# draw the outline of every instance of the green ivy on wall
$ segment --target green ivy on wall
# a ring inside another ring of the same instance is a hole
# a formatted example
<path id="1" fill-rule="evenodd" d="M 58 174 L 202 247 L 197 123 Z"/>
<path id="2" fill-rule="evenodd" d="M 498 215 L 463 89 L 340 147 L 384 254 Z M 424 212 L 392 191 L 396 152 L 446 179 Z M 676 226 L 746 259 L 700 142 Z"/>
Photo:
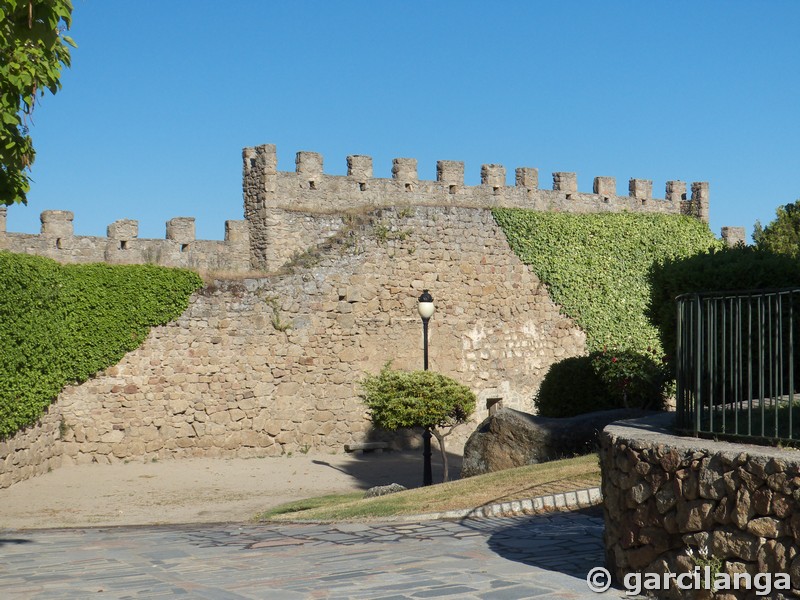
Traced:
<path id="1" fill-rule="evenodd" d="M 549 288 L 552 299 L 576 322 L 587 335 L 587 349 L 591 352 L 611 348 L 639 352 L 662 351 L 658 331 L 647 318 L 647 309 L 650 298 L 648 274 L 653 265 L 668 259 L 692 255 L 722 246 L 706 225 L 694 218 L 674 215 L 619 213 L 580 214 L 550 213 L 519 209 L 494 209 L 494 219 L 503 230 L 513 250 Z"/>
<path id="2" fill-rule="evenodd" d="M 190 295 L 202 285 L 200 277 L 191 271 L 147 265 L 61 265 L 49 259 L 0 251 L 0 439 L 7 438 L 18 430 L 36 422 L 65 385 L 84 381 L 95 373 L 116 363 L 127 353 L 140 345 L 152 326 L 164 324 L 177 318 L 187 308 Z"/>

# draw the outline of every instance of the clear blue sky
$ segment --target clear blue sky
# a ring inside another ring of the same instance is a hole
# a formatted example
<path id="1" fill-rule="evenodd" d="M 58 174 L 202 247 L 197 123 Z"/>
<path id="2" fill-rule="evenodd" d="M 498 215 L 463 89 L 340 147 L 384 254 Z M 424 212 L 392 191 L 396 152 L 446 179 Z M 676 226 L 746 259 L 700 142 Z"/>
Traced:
<path id="1" fill-rule="evenodd" d="M 390 177 L 392 157 L 417 157 L 420 177 L 434 180 L 436 160 L 465 160 L 466 184 L 477 184 L 482 163 L 504 163 L 511 186 L 516 166 L 538 166 L 541 187 L 551 187 L 552 171 L 576 171 L 580 190 L 590 192 L 595 175 L 616 176 L 619 194 L 626 194 L 629 177 L 653 179 L 655 196 L 663 197 L 665 180 L 710 181 L 712 230 L 718 235 L 722 225 L 752 226 L 757 219 L 769 223 L 777 206 L 800 199 L 800 37 L 800 2 L 508 1 L 358 1 L 178 0 L 123 2 L 76 0 L 71 34 L 79 45 L 58 95 L 45 97 L 35 111 L 32 134 L 38 152 L 28 206 L 9 207 L 8 231 L 38 232 L 41 209 L 72 209 L 78 235 L 105 235 L 106 224 L 121 218 L 138 219 L 141 237 L 164 238 L 164 222 L 174 216 L 196 216 L 198 238 L 222 239 L 225 219 L 242 219 L 241 148 L 275 142 L 281 170 L 293 170 L 297 150 L 321 151 L 329 174 L 345 174 L 347 154 L 372 154 L 377 177 Z"/>

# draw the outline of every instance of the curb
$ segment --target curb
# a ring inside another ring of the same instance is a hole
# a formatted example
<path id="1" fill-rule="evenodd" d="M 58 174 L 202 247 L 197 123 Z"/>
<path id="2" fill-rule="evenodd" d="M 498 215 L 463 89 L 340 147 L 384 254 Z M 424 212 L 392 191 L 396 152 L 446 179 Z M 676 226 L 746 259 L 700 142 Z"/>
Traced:
<path id="1" fill-rule="evenodd" d="M 563 512 L 583 509 L 602 504 L 603 500 L 601 491 L 599 487 L 594 487 L 581 490 L 558 493 L 521 500 L 486 505 L 470 509 L 455 510 L 440 512 L 380 518 L 383 522 L 415 522 L 441 520 L 453 520 L 510 517 L 526 515 L 538 515 L 556 512 Z"/>

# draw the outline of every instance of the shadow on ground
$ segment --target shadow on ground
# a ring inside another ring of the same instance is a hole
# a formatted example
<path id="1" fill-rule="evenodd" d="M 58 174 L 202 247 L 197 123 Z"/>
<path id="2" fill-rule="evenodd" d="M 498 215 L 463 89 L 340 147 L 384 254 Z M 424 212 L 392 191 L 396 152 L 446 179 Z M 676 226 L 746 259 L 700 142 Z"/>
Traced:
<path id="1" fill-rule="evenodd" d="M 323 459 L 312 459 L 313 464 L 337 470 L 353 478 L 361 489 L 367 489 L 374 486 L 397 483 L 408 488 L 422 487 L 423 482 L 424 464 L 422 450 L 418 450 L 359 452 L 350 453 L 347 461 L 336 460 L 337 464 Z M 437 449 L 432 455 L 432 473 L 433 483 L 441 483 L 443 479 L 443 471 L 441 457 Z M 458 479 L 461 467 L 461 456 L 448 454 L 450 480 Z"/>
<path id="2" fill-rule="evenodd" d="M 359 488 L 366 489 L 375 486 L 397 483 L 408 488 L 414 488 L 423 486 L 424 462 L 422 444 L 422 430 L 410 429 L 391 432 L 371 428 L 367 431 L 364 441 L 369 443 L 382 442 L 388 445 L 388 449 L 369 451 L 355 451 L 347 455 L 347 460 L 328 461 L 324 459 L 313 459 L 313 464 L 337 470 L 351 477 L 358 482 Z M 434 484 L 442 482 L 444 473 L 442 456 L 435 438 L 433 438 L 431 455 L 432 477 Z M 449 480 L 460 479 L 462 456 L 451 452 L 447 452 Z"/>
<path id="3" fill-rule="evenodd" d="M 529 528 L 512 525 L 507 526 L 508 521 L 500 521 L 502 528 L 493 531 L 487 541 L 489 548 L 503 558 L 550 571 L 557 571 L 561 573 L 583 579 L 592 568 L 605 566 L 605 556 L 603 542 L 604 525 L 602 507 L 598 506 L 577 511 L 561 512 L 515 519 L 519 523 L 535 522 L 537 534 L 534 538 L 527 534 Z M 473 521 L 475 528 L 485 531 L 487 527 L 491 527 L 492 519 L 484 522 Z"/>
<path id="4" fill-rule="evenodd" d="M 8 545 L 20 545 L 32 543 L 32 541 L 28 539 L 14 538 L 6 538 L 0 537 L 0 547 Z"/>

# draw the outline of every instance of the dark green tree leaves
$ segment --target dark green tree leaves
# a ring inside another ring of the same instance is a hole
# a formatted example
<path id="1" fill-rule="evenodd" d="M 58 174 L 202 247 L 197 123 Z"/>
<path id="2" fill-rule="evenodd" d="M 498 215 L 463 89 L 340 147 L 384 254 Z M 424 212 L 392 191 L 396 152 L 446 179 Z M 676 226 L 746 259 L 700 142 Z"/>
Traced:
<path id="1" fill-rule="evenodd" d="M 0 0 L 0 206 L 27 202 L 27 193 L 30 189 L 29 171 L 36 155 L 28 129 L 29 119 L 37 99 L 48 90 L 54 94 L 60 89 L 61 69 L 70 65 L 70 46 L 75 47 L 74 41 L 63 33 L 71 26 L 72 0 Z"/>
<path id="2" fill-rule="evenodd" d="M 788 255 L 796 258 L 800 257 L 800 199 L 792 203 L 776 208 L 776 218 L 764 228 L 758 220 L 755 224 L 753 238 L 757 248 L 775 253 Z"/>

